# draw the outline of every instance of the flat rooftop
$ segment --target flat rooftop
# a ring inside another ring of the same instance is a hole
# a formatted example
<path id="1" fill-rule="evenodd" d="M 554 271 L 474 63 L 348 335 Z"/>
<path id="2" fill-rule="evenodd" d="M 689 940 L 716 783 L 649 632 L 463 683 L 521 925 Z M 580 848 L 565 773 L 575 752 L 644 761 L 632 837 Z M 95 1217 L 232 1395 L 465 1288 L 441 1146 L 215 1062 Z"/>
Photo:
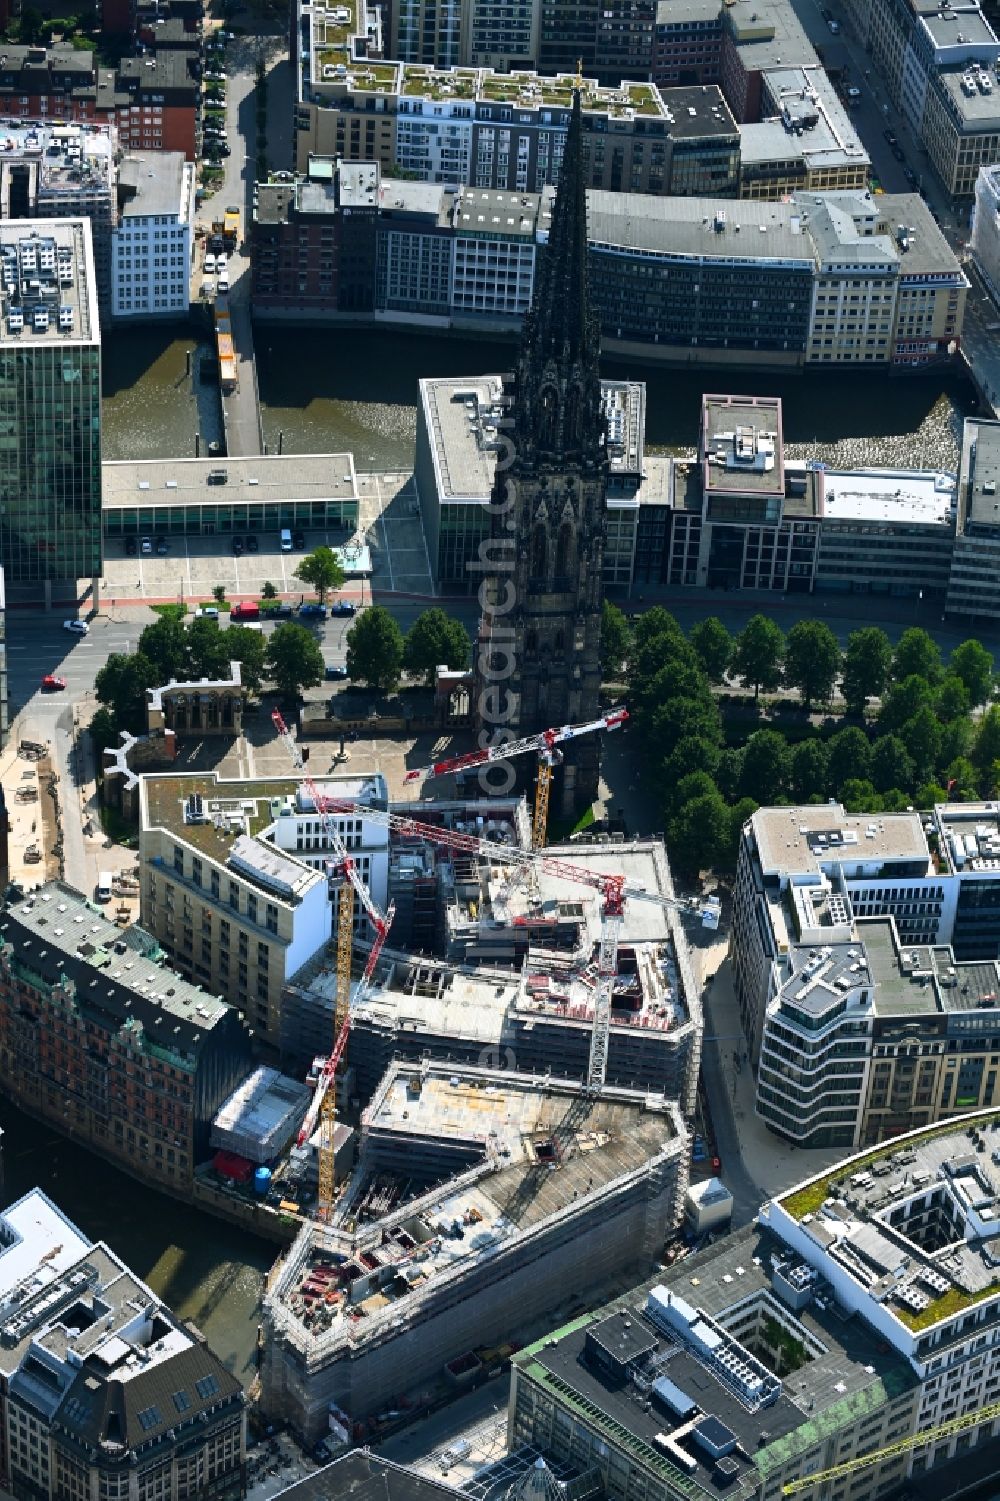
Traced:
<path id="1" fill-rule="evenodd" d="M 826 470 L 824 479 L 823 512 L 825 519 L 833 521 L 875 521 L 912 527 L 916 525 L 945 529 L 954 528 L 957 502 L 957 481 L 955 475 L 925 471 L 899 471 L 873 469 L 849 471 Z"/>
<path id="2" fill-rule="evenodd" d="M 0 1319 L 12 1292 L 29 1277 L 38 1277 L 40 1286 L 59 1277 L 91 1247 L 92 1243 L 47 1196 L 40 1188 L 34 1188 L 0 1213 Z"/>
<path id="3" fill-rule="evenodd" d="M 183 220 L 191 215 L 190 188 L 194 176 L 182 152 L 139 152 L 131 151 L 120 164 L 118 179 L 122 217 L 163 216 Z"/>
<path id="4" fill-rule="evenodd" d="M 860 165 L 868 163 L 868 157 L 852 121 L 823 68 L 817 63 L 801 63 L 768 69 L 763 78 L 764 97 L 775 111 L 781 128 L 795 144 L 811 168 Z M 741 134 L 741 144 L 746 134 L 745 129 Z"/>
<path id="5" fill-rule="evenodd" d="M 88 219 L 0 220 L 0 277 L 3 283 L 3 315 L 0 319 L 0 345 L 96 344 L 100 337 L 90 223 Z"/>
<path id="6" fill-rule="evenodd" d="M 610 1086 L 597 1098 L 582 1094 L 578 1083 L 426 1061 L 391 1064 L 364 1115 L 361 1157 L 327 1228 L 315 1226 L 288 1258 L 267 1299 L 282 1308 L 284 1328 L 300 1343 L 335 1330 L 354 1345 L 367 1334 L 377 1339 L 386 1317 L 420 1317 L 422 1299 L 442 1274 L 473 1270 L 502 1240 L 539 1227 L 557 1214 L 583 1209 L 621 1179 L 683 1149 L 685 1137 L 676 1105 Z"/>
<path id="7" fill-rule="evenodd" d="M 164 828 L 199 851 L 225 864 L 236 832 L 256 836 L 272 824 L 281 805 L 295 796 L 299 785 L 297 778 L 269 778 L 252 780 L 220 778 L 216 772 L 174 775 L 148 774 L 141 778 L 141 828 Z M 185 802 L 196 794 L 204 800 L 204 821 L 189 822 L 185 814 Z M 218 819 L 224 819 L 227 827 L 219 827 Z"/>
<path id="8" fill-rule="evenodd" d="M 724 8 L 723 23 L 729 30 L 746 69 L 750 71 L 799 64 L 817 64 L 818 57 L 792 7 L 781 0 L 734 0 L 733 4 Z"/>
<path id="9" fill-rule="evenodd" d="M 703 487 L 710 496 L 717 494 L 784 495 L 784 465 L 781 399 L 776 397 L 741 397 L 705 394 L 702 403 L 701 430 Z"/>
<path id="10" fill-rule="evenodd" d="M 728 138 L 740 139 L 743 129 L 737 125 L 720 88 L 715 84 L 699 86 L 678 86 L 660 90 L 669 127 L 669 134 L 673 141 Z"/>
<path id="11" fill-rule="evenodd" d="M 934 809 L 934 817 L 940 834 L 939 853 L 951 871 L 1000 872 L 1000 804 L 992 802 L 960 804 L 941 804 Z"/>
<path id="12" fill-rule="evenodd" d="M 431 378 L 420 380 L 420 397 L 440 499 L 448 503 L 486 505 L 492 488 L 498 449 L 498 424 L 506 415 L 503 378 L 500 374 L 465 379 Z M 642 381 L 602 381 L 602 397 L 607 423 L 612 490 L 616 498 L 622 486 L 638 485 L 645 459 L 645 385 Z M 491 197 L 512 195 L 486 194 Z"/>
<path id="13" fill-rule="evenodd" d="M 663 212 L 663 200 L 651 195 L 629 194 L 592 190 L 588 192 L 588 239 L 591 247 L 628 248 L 642 250 L 654 257 L 686 256 L 760 261 L 775 260 L 812 272 L 815 251 L 799 210 L 794 204 L 692 197 L 672 198 L 669 216 Z"/>
<path id="14" fill-rule="evenodd" d="M 299 500 L 357 500 L 358 494 L 353 454 L 273 455 L 244 458 L 194 458 L 104 462 L 102 466 L 102 502 L 105 509 L 242 502 L 283 504 Z"/>
<path id="15" fill-rule="evenodd" d="M 904 287 L 908 278 L 919 278 L 929 273 L 951 273 L 958 284 L 969 285 L 955 254 L 932 215 L 929 207 L 916 192 L 881 195 L 875 199 L 881 224 L 890 234 L 895 233 L 900 225 L 906 225 L 908 249 L 899 256 L 899 276 Z"/>
<path id="16" fill-rule="evenodd" d="M 719 1439 L 733 1461 L 729 1495 L 758 1495 L 770 1471 L 807 1449 L 860 1410 L 873 1412 L 915 1383 L 908 1366 L 855 1320 L 843 1320 L 814 1303 L 794 1314 L 772 1292 L 770 1259 L 785 1249 L 771 1234 L 749 1227 L 723 1238 L 698 1255 L 679 1261 L 613 1304 L 555 1331 L 514 1357 L 530 1379 L 552 1386 L 556 1401 L 582 1406 L 595 1430 L 676 1489 L 718 1497 L 716 1458 L 698 1439 L 697 1429 Z M 743 1319 L 756 1303 L 762 1322 L 774 1307 L 786 1329 L 794 1329 L 804 1357 L 791 1378 L 778 1382 L 759 1343 L 748 1335 L 741 1341 L 728 1333 L 728 1323 Z M 779 1388 L 777 1398 L 760 1408 L 737 1394 L 711 1351 L 730 1349 L 729 1369 L 765 1377 Z M 677 1300 L 678 1313 L 692 1322 L 675 1330 L 651 1312 L 651 1304 L 667 1295 Z M 654 1441 L 666 1432 L 693 1463 L 686 1480 Z M 663 1397 L 649 1387 L 661 1374 L 668 1378 Z M 620 1344 L 625 1329 L 629 1344 Z"/>
<path id="17" fill-rule="evenodd" d="M 925 870 L 929 867 L 929 850 L 919 813 L 849 815 L 840 804 L 815 806 L 759 809 L 752 818 L 760 863 L 766 876 L 820 871 L 831 865 L 858 866 L 876 861 L 912 862 Z"/>
<path id="18" fill-rule="evenodd" d="M 997 1238 L 1000 1232 L 1000 1119 L 995 1112 L 976 1112 L 949 1123 L 899 1137 L 881 1147 L 857 1155 L 778 1198 L 762 1212 L 780 1235 L 785 1214 L 795 1220 L 814 1248 L 808 1259 L 820 1272 L 828 1259 L 898 1321 L 900 1347 L 908 1347 L 904 1331 L 919 1331 L 959 1315 L 967 1306 L 1000 1297 L 996 1274 Z M 933 1210 L 929 1218 L 919 1216 L 926 1205 Z"/>
<path id="19" fill-rule="evenodd" d="M 1000 422 L 968 417 L 964 424 L 960 477 L 961 491 L 961 507 L 966 524 L 992 529 L 1000 526 Z"/>
<path id="20" fill-rule="evenodd" d="M 978 75 L 972 75 L 967 64 L 944 65 L 937 73 L 938 86 L 943 90 L 960 124 L 959 129 L 975 134 L 1000 129 L 1000 90 L 996 76 L 992 72 L 986 73 L 992 85 L 988 92 L 981 91 L 978 85 Z M 997 46 L 996 39 L 987 45 Z"/>
<path id="21" fill-rule="evenodd" d="M 467 187 L 456 197 L 452 220 L 454 227 L 466 233 L 502 234 L 505 240 L 522 240 L 533 243 L 539 226 L 539 216 L 542 199 L 538 194 L 524 194 Z M 388 197 L 397 190 L 395 180 Z"/>
<path id="22" fill-rule="evenodd" d="M 43 202 L 48 197 L 80 197 L 93 193 L 110 195 L 114 143 L 110 127 L 96 123 L 85 125 L 69 123 L 58 125 L 37 121 L 8 121 L 0 125 L 0 168 L 12 161 L 37 162 L 39 194 Z"/>

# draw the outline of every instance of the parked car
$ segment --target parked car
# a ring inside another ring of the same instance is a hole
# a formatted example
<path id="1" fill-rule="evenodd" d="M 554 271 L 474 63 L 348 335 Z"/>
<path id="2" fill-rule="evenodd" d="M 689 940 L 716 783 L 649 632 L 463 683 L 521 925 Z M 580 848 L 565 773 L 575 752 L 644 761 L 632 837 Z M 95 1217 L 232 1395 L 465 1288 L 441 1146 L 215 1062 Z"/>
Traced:
<path id="1" fill-rule="evenodd" d="M 309 602 L 300 605 L 299 610 L 300 617 L 307 618 L 327 619 L 327 607 L 322 604 L 314 602 Z"/>
<path id="2" fill-rule="evenodd" d="M 228 273 L 224 271 L 217 277 L 216 287 L 218 293 L 228 293 L 230 289 L 230 283 Z"/>
<path id="3" fill-rule="evenodd" d="M 918 181 L 917 175 L 908 164 L 904 164 L 903 169 L 904 176 L 909 185 L 916 186 Z"/>
<path id="4" fill-rule="evenodd" d="M 151 556 L 153 552 L 153 545 L 152 540 L 148 537 L 142 537 L 140 543 L 140 552 L 142 556 Z"/>
<path id="5" fill-rule="evenodd" d="M 266 607 L 262 611 L 263 618 L 287 619 L 291 618 L 293 614 L 293 607 L 289 604 L 285 602 L 280 602 L 270 607 Z"/>
<path id="6" fill-rule="evenodd" d="M 298 530 L 293 533 L 293 544 L 296 549 L 304 549 L 306 544 L 304 533 Z"/>
<path id="7" fill-rule="evenodd" d="M 331 607 L 330 614 L 334 617 L 353 617 L 356 612 L 356 608 L 353 603 L 346 601 L 337 601 Z"/>
<path id="8" fill-rule="evenodd" d="M 67 680 L 62 677 L 50 674 L 46 674 L 41 681 L 41 689 L 45 692 L 65 690 L 67 686 Z"/>
<path id="9" fill-rule="evenodd" d="M 244 543 L 242 538 L 236 535 L 232 540 L 232 552 L 234 556 L 239 556 L 243 554 L 244 550 Z"/>
<path id="10" fill-rule="evenodd" d="M 166 539 L 161 537 L 156 540 L 156 553 L 160 556 L 166 556 L 170 550 Z"/>
<path id="11" fill-rule="evenodd" d="M 894 133 L 890 128 L 886 128 L 883 132 L 884 139 L 891 147 L 897 145 L 897 139 Z"/>
<path id="12" fill-rule="evenodd" d="M 202 605 L 197 612 L 200 618 L 212 619 L 217 621 L 220 613 L 218 607 L 214 605 Z"/>
<path id="13" fill-rule="evenodd" d="M 840 30 L 840 24 L 837 20 L 830 19 L 827 23 L 830 32 L 835 35 L 839 34 Z"/>
<path id="14" fill-rule="evenodd" d="M 130 557 L 136 557 L 138 548 L 137 540 L 133 537 L 129 537 L 125 539 L 124 548 L 125 554 Z"/>
<path id="15" fill-rule="evenodd" d="M 905 156 L 901 147 L 897 143 L 891 147 L 892 155 L 898 162 L 903 163 L 905 160 Z"/>
<path id="16" fill-rule="evenodd" d="M 206 252 L 204 259 L 204 272 L 207 274 L 214 274 L 216 269 L 216 259 L 214 254 L 210 252 Z"/>
<path id="17" fill-rule="evenodd" d="M 327 665 L 325 669 L 325 676 L 326 680 L 345 680 L 348 676 L 346 666 L 338 665 Z"/>
<path id="18" fill-rule="evenodd" d="M 88 622 L 78 619 L 72 619 L 63 621 L 63 629 L 71 633 L 83 636 L 89 634 L 89 626 Z"/>

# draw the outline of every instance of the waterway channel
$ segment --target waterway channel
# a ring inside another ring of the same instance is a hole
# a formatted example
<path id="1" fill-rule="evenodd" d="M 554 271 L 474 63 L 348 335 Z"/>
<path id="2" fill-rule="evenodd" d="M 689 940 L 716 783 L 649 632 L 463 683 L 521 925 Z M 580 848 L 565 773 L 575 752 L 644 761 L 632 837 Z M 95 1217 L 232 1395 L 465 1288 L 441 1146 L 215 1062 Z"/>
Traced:
<path id="1" fill-rule="evenodd" d="M 0 1100 L 0 1122 L 4 1180 L 1 1201 L 10 1204 L 35 1185 L 45 1191 L 80 1229 L 95 1240 L 104 1240 L 182 1318 L 191 1319 L 203 1332 L 217 1355 L 246 1385 L 253 1378 L 261 1279 L 277 1255 L 277 1247 L 140 1185 L 92 1153 L 72 1143 Z"/>
<path id="2" fill-rule="evenodd" d="M 266 442 L 274 453 L 281 433 L 284 452 L 353 452 L 359 470 L 404 468 L 412 464 L 419 378 L 429 376 L 472 376 L 508 367 L 513 353 L 509 343 L 370 330 L 294 328 L 268 324 L 257 327 L 255 342 Z M 606 376 L 643 378 L 647 384 L 647 443 L 654 448 L 691 448 L 696 440 L 699 405 L 704 390 L 781 395 L 788 455 L 818 457 L 837 467 L 889 466 L 955 469 L 962 418 L 974 409 L 974 395 L 967 381 L 940 373 L 891 377 L 871 370 L 778 375 L 697 367 L 683 370 L 606 361 Z M 218 436 L 217 389 L 187 373 L 187 356 L 209 352 L 192 329 L 174 327 L 157 333 L 148 329 L 110 334 L 104 345 L 104 452 L 106 458 L 192 456 L 197 431 L 204 442 Z"/>

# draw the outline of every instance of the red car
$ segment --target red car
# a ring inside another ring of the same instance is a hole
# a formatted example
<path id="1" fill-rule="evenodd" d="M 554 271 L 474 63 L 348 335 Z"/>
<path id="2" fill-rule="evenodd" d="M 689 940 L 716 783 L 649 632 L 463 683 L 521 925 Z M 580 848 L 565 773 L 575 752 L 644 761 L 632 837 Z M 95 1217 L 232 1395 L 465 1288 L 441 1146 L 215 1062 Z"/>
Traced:
<path id="1" fill-rule="evenodd" d="M 41 687 L 43 691 L 58 691 L 67 689 L 67 680 L 59 676 L 48 674 L 43 677 L 41 683 Z"/>

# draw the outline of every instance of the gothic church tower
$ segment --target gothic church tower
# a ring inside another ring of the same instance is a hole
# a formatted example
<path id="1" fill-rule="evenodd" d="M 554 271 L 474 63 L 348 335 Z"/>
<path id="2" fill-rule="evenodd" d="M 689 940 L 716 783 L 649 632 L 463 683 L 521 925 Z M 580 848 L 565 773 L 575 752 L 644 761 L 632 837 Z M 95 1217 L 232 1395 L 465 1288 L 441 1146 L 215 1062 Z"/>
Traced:
<path id="1" fill-rule="evenodd" d="M 536 277 L 531 307 L 525 319 L 515 374 L 504 384 L 508 424 L 491 500 L 491 555 L 497 569 L 480 595 L 487 602 L 480 629 L 478 679 L 480 724 L 484 732 L 503 728 L 515 738 L 549 726 L 597 717 L 600 682 L 600 639 L 608 468 L 599 369 L 600 331 L 589 297 L 580 97 L 576 93 L 547 245 Z M 596 796 L 601 738 L 595 733 L 570 746 L 563 771 L 562 812 L 580 808 Z M 484 694 L 492 679 L 506 694 Z M 495 722 L 498 701 L 506 717 L 502 726 Z"/>

